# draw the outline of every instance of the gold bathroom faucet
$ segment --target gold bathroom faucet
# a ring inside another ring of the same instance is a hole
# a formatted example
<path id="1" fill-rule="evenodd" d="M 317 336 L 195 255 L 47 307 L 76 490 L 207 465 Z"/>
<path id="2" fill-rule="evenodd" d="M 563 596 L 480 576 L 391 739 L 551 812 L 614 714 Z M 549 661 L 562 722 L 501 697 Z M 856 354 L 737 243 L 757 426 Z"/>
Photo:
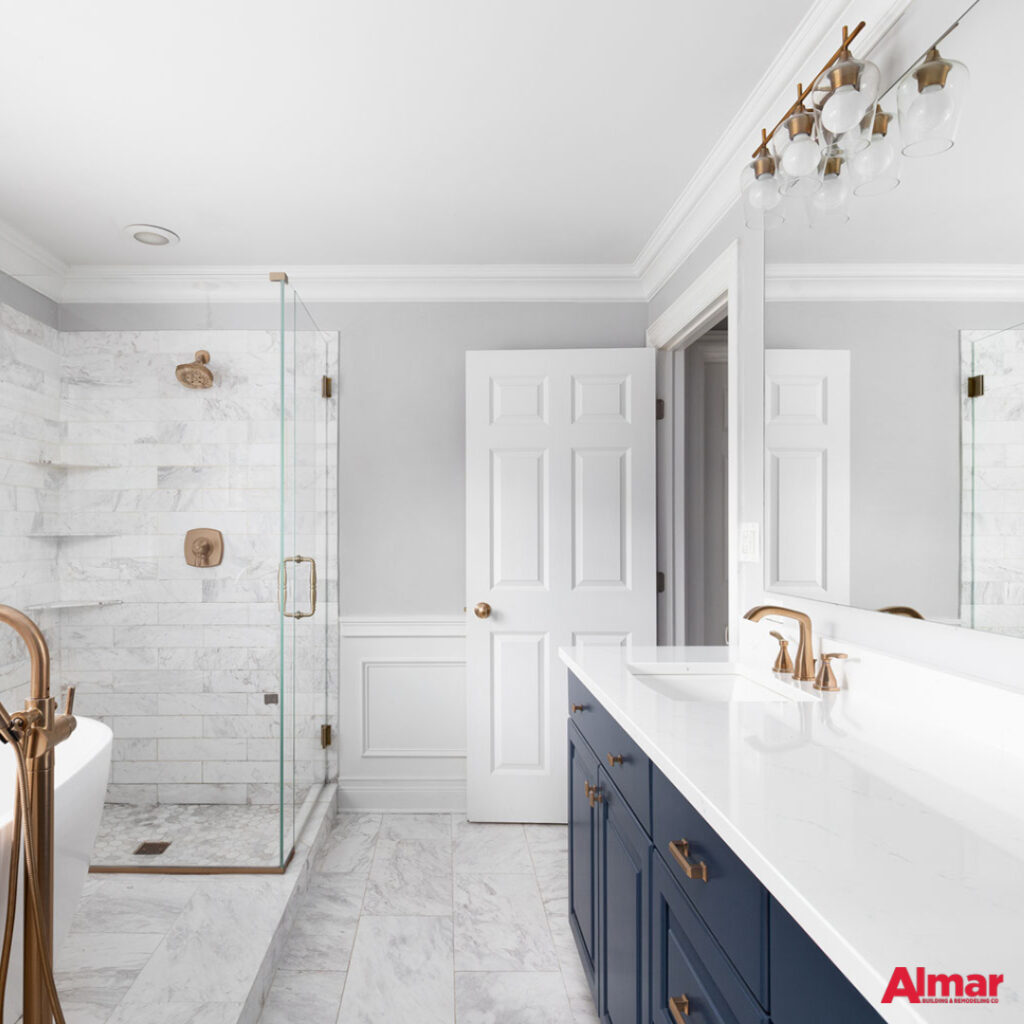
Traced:
<path id="1" fill-rule="evenodd" d="M 799 639 L 793 667 L 793 679 L 800 681 L 809 681 L 815 679 L 815 660 L 813 654 L 812 624 L 809 616 L 804 613 L 779 606 L 763 605 L 752 608 L 744 615 L 745 619 L 757 622 L 766 616 L 774 615 L 791 619 L 799 624 Z"/>

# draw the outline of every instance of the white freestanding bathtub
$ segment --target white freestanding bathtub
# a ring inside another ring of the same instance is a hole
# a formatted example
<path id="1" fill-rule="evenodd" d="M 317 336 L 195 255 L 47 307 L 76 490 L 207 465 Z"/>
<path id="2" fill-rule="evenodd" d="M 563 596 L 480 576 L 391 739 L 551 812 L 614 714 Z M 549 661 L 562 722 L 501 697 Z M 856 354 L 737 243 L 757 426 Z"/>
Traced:
<path id="1" fill-rule="evenodd" d="M 76 730 L 55 751 L 55 790 L 54 941 L 58 968 L 60 963 L 60 948 L 68 934 L 76 905 L 83 888 L 103 808 L 111 757 L 112 731 L 105 725 L 93 719 L 78 717 Z M 13 803 L 16 780 L 13 754 L 5 744 L 0 749 L 0 938 L 6 909 Z M 19 884 L 18 913 L 5 1008 L 4 1021 L 18 1021 L 22 1011 L 22 923 L 24 907 L 23 884 Z"/>

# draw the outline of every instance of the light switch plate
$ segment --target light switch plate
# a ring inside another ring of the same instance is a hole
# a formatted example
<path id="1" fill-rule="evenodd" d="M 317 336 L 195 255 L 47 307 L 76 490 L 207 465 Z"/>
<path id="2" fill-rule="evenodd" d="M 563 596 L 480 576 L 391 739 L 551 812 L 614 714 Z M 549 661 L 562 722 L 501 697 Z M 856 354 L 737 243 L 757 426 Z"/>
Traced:
<path id="1" fill-rule="evenodd" d="M 745 522 L 740 524 L 739 539 L 739 562 L 754 563 L 760 562 L 760 527 L 758 522 Z"/>

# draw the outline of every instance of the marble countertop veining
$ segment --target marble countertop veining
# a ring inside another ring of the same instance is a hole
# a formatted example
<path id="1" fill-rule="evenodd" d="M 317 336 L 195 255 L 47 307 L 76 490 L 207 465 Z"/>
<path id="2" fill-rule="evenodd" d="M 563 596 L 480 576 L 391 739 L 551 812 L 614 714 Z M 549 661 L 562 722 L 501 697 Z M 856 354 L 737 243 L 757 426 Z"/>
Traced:
<path id="1" fill-rule="evenodd" d="M 887 1021 L 897 1024 L 1024 1020 L 1024 799 L 993 795 L 984 775 L 974 779 L 962 746 L 956 753 L 964 762 L 955 787 L 950 785 L 949 747 L 914 734 L 914 709 L 901 708 L 894 723 L 905 744 L 876 728 L 878 712 L 866 714 L 849 690 L 821 695 L 806 685 L 743 669 L 745 676 L 779 687 L 799 687 L 814 700 L 753 702 L 699 702 L 673 699 L 644 682 L 629 666 L 723 663 L 730 657 L 725 648 L 591 648 L 562 648 L 559 656 Z M 936 973 L 1004 974 L 998 1005 L 909 1003 L 904 997 L 882 1006 L 880 1000 L 894 968 L 901 966 Z M 1001 770 L 1002 746 L 978 751 L 988 770 Z M 1020 760 L 1006 753 L 1004 768 L 1020 777 Z M 928 715 L 955 715 L 955 707 L 929 708 Z"/>

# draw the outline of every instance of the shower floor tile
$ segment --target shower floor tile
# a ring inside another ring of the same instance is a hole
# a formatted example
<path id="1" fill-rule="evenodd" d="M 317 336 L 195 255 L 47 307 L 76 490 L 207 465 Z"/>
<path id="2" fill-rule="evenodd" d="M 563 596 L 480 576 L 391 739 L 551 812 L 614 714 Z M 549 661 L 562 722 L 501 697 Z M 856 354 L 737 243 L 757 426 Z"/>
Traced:
<path id="1" fill-rule="evenodd" d="M 280 810 L 277 806 L 243 805 L 195 805 L 177 804 L 140 806 L 108 804 L 104 810 L 91 861 L 92 865 L 165 867 L 170 866 L 237 867 L 273 867 L 279 863 Z M 164 853 L 158 855 L 136 854 L 135 850 L 144 842 L 165 842 L 170 844 Z M 286 850 L 292 844 L 286 840 Z"/>

